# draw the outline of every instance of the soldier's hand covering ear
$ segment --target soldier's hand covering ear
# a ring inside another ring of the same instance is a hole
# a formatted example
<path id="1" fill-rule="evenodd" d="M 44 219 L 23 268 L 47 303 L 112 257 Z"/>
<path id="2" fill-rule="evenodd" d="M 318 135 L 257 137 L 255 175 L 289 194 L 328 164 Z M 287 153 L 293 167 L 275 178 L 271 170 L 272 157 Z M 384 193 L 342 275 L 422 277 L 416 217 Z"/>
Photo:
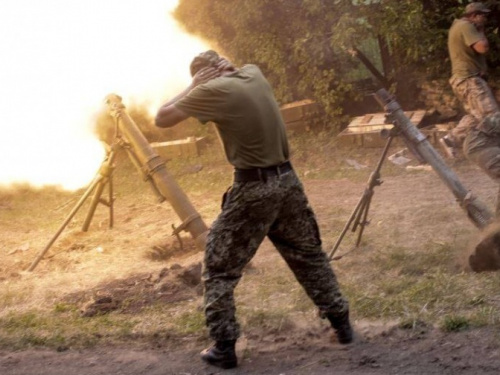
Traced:
<path id="1" fill-rule="evenodd" d="M 228 71 L 234 71 L 235 69 L 235 68 L 232 63 L 227 60 L 224 58 L 220 58 L 220 59 L 217 64 L 217 68 L 219 72 Z"/>
<path id="2" fill-rule="evenodd" d="M 219 70 L 214 67 L 204 67 L 197 72 L 193 78 L 192 85 L 194 87 L 198 86 L 197 85 L 205 83 L 211 80 L 220 76 L 220 74 Z"/>

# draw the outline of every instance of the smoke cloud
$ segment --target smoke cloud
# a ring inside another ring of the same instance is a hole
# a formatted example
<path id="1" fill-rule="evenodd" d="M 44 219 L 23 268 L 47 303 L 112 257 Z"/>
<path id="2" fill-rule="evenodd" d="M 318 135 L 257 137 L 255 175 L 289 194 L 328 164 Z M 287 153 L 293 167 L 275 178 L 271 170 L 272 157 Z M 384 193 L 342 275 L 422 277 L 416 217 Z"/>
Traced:
<path id="1" fill-rule="evenodd" d="M 104 149 L 93 133 L 93 115 L 103 108 L 106 95 L 115 93 L 123 97 L 125 106 L 132 102 L 148 102 L 152 112 L 164 101 L 181 90 L 190 82 L 189 64 L 193 56 L 208 48 L 203 42 L 183 33 L 170 15 L 178 0 L 46 0 L 42 1 L 22 0 L 1 0 L 0 5 L 0 131 L 0 185 L 27 182 L 36 186 L 59 185 L 68 189 L 83 187 L 91 181 L 104 157 Z"/>

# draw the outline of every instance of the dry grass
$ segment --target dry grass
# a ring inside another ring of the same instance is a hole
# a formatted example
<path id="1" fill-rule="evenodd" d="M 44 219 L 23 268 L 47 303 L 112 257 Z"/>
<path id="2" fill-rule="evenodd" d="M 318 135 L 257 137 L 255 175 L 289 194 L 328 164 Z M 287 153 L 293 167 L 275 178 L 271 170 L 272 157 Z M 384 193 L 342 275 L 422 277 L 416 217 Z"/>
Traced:
<path id="1" fill-rule="evenodd" d="M 150 342 L 193 335 L 201 340 L 205 335 L 200 297 L 171 304 L 153 304 L 132 315 L 118 311 L 91 318 L 82 318 L 78 304 L 63 302 L 68 294 L 90 290 L 104 283 L 142 273 L 155 274 L 171 263 L 189 264 L 201 260 L 201 253 L 172 259 L 151 257 L 151 248 L 170 242 L 171 226 L 180 222 L 168 203 L 158 204 L 149 189 L 126 160 L 122 160 L 115 172 L 115 228 L 108 229 L 108 211 L 99 206 L 88 232 L 82 234 L 80 227 L 88 206 L 84 205 L 32 274 L 24 271 L 48 242 L 84 191 L 66 192 L 53 188 L 38 190 L 23 186 L 0 190 L 0 229 L 2 237 L 0 276 L 0 346 L 17 348 L 29 346 L 78 347 L 95 345 L 99 343 Z M 496 297 L 500 281 L 495 273 L 472 274 L 463 265 L 463 257 L 476 232 L 441 181 L 432 172 L 422 171 L 408 172 L 387 162 L 382 171 L 383 185 L 376 188 L 369 214 L 370 224 L 363 234 L 361 247 L 350 252 L 355 236 L 349 231 L 336 255 L 346 255 L 333 264 L 342 289 L 350 301 L 354 321 L 397 320 L 406 328 L 422 324 L 437 325 L 447 332 L 481 326 L 499 327 L 499 301 Z M 380 150 L 338 150 L 331 134 L 316 136 L 306 136 L 292 140 L 295 166 L 302 178 L 322 231 L 325 251 L 329 252 L 364 189 L 370 173 L 378 160 Z M 316 311 L 283 261 L 269 243 L 265 241 L 237 288 L 238 314 L 243 327 L 282 331 L 297 323 L 298 317 L 314 320 Z M 208 225 L 216 217 L 220 206 L 220 197 L 231 181 L 231 171 L 217 151 L 200 159 L 169 162 L 168 167 Z M 474 167 L 461 162 L 454 167 L 464 183 L 471 186 L 482 199 L 492 206 L 496 190 L 496 185 Z M 357 170 L 345 163 L 346 159 L 352 159 L 368 168 Z"/>

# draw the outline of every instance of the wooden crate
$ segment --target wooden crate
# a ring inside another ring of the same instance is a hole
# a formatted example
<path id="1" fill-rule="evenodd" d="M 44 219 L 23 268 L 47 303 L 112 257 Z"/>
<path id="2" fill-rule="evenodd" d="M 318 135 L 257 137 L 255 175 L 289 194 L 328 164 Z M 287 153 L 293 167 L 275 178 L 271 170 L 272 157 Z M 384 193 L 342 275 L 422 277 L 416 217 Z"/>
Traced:
<path id="1" fill-rule="evenodd" d="M 314 117 L 315 117 L 318 110 L 317 104 L 311 100 L 307 99 L 305 100 L 299 101 L 283 105 L 280 109 L 281 113 L 287 129 L 300 132 L 301 131 L 310 131 L 312 127 Z"/>
<path id="2" fill-rule="evenodd" d="M 373 147 L 383 147 L 386 143 L 386 139 L 381 136 L 382 130 L 391 130 L 394 125 L 390 123 L 386 123 L 386 112 L 379 113 L 367 114 L 363 116 L 359 116 L 354 118 L 345 130 L 338 135 L 338 141 L 340 146 Z M 419 126 L 427 112 L 423 110 L 405 112 L 405 114 L 415 126 Z M 436 134 L 441 131 L 429 128 L 419 129 L 429 137 L 429 141 L 433 144 L 437 144 L 439 138 Z M 397 136 L 393 141 L 394 144 L 403 143 Z M 442 136 L 446 132 L 442 132 Z"/>

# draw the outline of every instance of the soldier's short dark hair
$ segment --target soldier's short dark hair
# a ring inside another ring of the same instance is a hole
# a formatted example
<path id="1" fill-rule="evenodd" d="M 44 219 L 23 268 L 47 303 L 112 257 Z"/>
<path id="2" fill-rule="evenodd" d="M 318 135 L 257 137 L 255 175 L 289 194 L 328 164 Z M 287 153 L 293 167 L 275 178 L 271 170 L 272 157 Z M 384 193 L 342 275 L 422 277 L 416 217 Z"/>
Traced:
<path id="1" fill-rule="evenodd" d="M 208 50 L 201 53 L 193 59 L 190 65 L 190 72 L 192 77 L 200 70 L 205 67 L 210 66 L 215 67 L 220 60 L 220 57 L 218 53 L 212 50 Z"/>

